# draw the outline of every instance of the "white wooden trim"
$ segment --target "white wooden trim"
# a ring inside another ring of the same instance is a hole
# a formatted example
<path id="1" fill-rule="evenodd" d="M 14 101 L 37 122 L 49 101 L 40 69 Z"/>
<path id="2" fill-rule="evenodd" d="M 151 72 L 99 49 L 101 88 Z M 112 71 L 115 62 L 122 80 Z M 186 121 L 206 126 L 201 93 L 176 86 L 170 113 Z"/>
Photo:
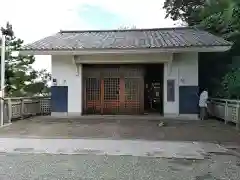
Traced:
<path id="1" fill-rule="evenodd" d="M 76 56 L 72 56 L 72 61 L 76 69 L 75 72 L 76 70 L 76 76 L 79 76 L 79 64 L 77 62 L 77 57 Z"/>
<path id="2" fill-rule="evenodd" d="M 179 116 L 180 112 L 179 114 L 180 103 L 179 90 L 180 84 L 179 80 L 180 76 L 179 67 L 177 67 L 177 71 L 176 84 L 175 86 L 176 90 L 175 88 L 176 94 L 176 95 L 175 99 L 177 103 L 176 102 L 176 106 L 177 112 L 176 112 Z"/>
<path id="3" fill-rule="evenodd" d="M 172 66 L 173 56 L 172 54 L 170 61 L 168 61 L 167 68 L 168 66 L 167 71 L 168 77 L 170 75 L 172 71 Z"/>
<path id="4" fill-rule="evenodd" d="M 107 58 L 104 60 L 90 59 L 86 59 L 84 60 L 80 58 L 80 59 L 76 61 L 76 63 L 81 64 L 104 64 L 108 63 L 115 64 L 132 64 L 137 63 L 137 64 L 141 63 L 142 64 L 159 63 L 165 63 L 169 62 L 169 59 L 168 58 L 164 59 L 153 59 L 149 60 L 145 59 L 135 59 L 137 60 L 127 59 L 117 60 L 107 59 Z"/>
<path id="5" fill-rule="evenodd" d="M 80 88 L 80 92 L 79 92 L 81 96 L 80 97 L 82 98 L 78 99 L 80 101 L 80 105 L 79 109 L 80 115 L 82 115 L 83 105 L 83 97 L 84 99 L 83 94 L 83 76 L 82 78 L 83 74 L 83 69 L 82 64 L 78 64 L 79 78 L 79 83 L 78 83 L 81 87 Z"/>
<path id="6" fill-rule="evenodd" d="M 213 46 L 209 47 L 196 47 L 176 48 L 162 48 L 134 49 L 101 49 L 95 50 L 91 49 L 85 50 L 87 49 L 79 50 L 24 50 L 18 52 L 22 55 L 84 55 L 103 54 L 137 54 L 154 53 L 169 52 L 167 53 L 194 52 L 220 52 L 229 50 L 232 46 Z"/>

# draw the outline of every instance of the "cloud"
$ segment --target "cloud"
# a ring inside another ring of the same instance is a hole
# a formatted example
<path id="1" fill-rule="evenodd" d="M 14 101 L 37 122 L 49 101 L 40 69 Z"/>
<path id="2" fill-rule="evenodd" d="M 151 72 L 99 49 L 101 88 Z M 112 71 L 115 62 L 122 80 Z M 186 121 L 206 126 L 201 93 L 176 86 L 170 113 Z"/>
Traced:
<path id="1" fill-rule="evenodd" d="M 174 26 L 174 21 L 165 18 L 165 12 L 162 8 L 164 0 L 86 0 L 6 0 L 8 1 L 1 0 L 1 6 L 0 17 L 0 26 L 4 26 L 8 20 L 12 24 L 16 36 L 22 39 L 27 43 L 29 43 L 55 33 L 62 29 L 62 30 L 75 29 L 97 29 L 118 28 L 121 26 L 135 26 L 138 28 L 144 28 L 165 27 Z M 45 57 L 39 56 L 34 66 L 39 69 L 44 68 L 50 69 L 50 62 L 49 57 Z M 93 21 L 94 17 L 92 14 L 90 20 L 88 16 L 81 14 L 87 10 L 90 12 L 93 10 L 88 10 L 92 7 L 94 7 L 95 11 L 99 10 L 100 14 L 95 12 L 96 19 L 101 22 L 97 23 Z M 101 12 L 106 15 L 101 16 Z M 110 18 L 106 18 L 108 14 Z"/>
<path id="2" fill-rule="evenodd" d="M 1 8 L 0 15 L 0 26 L 4 26 L 8 20 L 12 25 L 16 36 L 23 39 L 26 44 L 45 37 L 57 32 L 61 29 L 92 29 L 91 25 L 87 23 L 79 17 L 76 7 L 79 5 L 78 1 L 72 0 L 63 0 L 59 1 L 55 0 L 11 0 L 5 1 L 1 0 L 1 6 L 6 8 Z M 36 56 L 36 61 L 34 64 L 34 68 L 39 69 L 46 69 L 51 72 L 51 62 L 49 56 Z"/>
<path id="3" fill-rule="evenodd" d="M 144 0 L 140 1 L 136 0 L 60 0 L 11 0 L 5 1 L 1 0 L 1 7 L 7 7 L 5 8 L 1 8 L 0 15 L 0 25 L 3 26 L 8 21 L 13 24 L 13 29 L 14 27 L 17 36 L 23 39 L 27 42 L 30 42 L 41 38 L 59 31 L 61 29 L 96 29 L 102 27 L 96 27 L 96 24 L 91 24 L 85 16 L 80 14 L 90 6 L 104 10 L 110 14 L 114 14 L 124 20 L 114 24 L 115 28 L 119 28 L 116 26 L 129 25 L 134 25 L 139 28 L 162 27 L 174 26 L 173 20 L 165 19 L 165 11 L 161 9 L 165 0 Z M 106 16 L 103 16 L 102 23 L 109 22 L 111 25 L 111 19 L 106 19 Z"/>
<path id="4" fill-rule="evenodd" d="M 68 1 L 64 0 L 60 1 L 52 0 L 11 0 L 5 1 L 1 0 L 1 5 L 7 8 L 1 8 L 0 15 L 0 25 L 3 26 L 8 20 L 12 24 L 14 29 L 17 36 L 23 39 L 28 42 L 30 42 L 46 36 L 57 32 L 61 29 L 65 29 L 72 28 L 80 29 L 91 28 L 91 26 L 78 17 L 77 11 L 74 11 L 75 6 L 78 5 L 76 0 L 75 2 L 70 0 Z"/>
<path id="5" fill-rule="evenodd" d="M 121 15 L 104 8 L 105 7 L 95 5 L 83 4 L 83 5 L 79 7 L 79 16 L 87 22 L 91 24 L 92 25 L 94 29 L 113 29 L 117 28 L 122 24 L 126 24 L 126 23 L 130 24 L 129 20 Z"/>
<path id="6" fill-rule="evenodd" d="M 139 28 L 145 28 L 164 27 L 174 27 L 176 22 L 174 22 L 170 19 L 165 19 L 165 10 L 162 9 L 165 0 L 141 0 L 143 1 L 135 0 L 103 0 L 82 0 L 82 2 L 101 7 L 102 8 L 108 11 L 116 14 L 130 21 L 126 24 L 129 25 L 129 22 L 133 25 L 137 26 Z"/>

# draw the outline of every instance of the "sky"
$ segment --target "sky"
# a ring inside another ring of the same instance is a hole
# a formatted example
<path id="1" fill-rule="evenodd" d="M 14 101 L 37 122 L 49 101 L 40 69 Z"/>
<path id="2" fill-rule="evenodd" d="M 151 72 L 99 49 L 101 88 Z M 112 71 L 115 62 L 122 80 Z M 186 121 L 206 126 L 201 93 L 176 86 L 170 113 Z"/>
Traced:
<path id="1" fill-rule="evenodd" d="M 15 35 L 19 38 L 23 39 L 25 44 L 30 43 L 63 30 L 81 30 L 104 29 L 118 29 L 119 27 L 126 26 L 130 27 L 134 26 L 137 28 L 152 28 L 171 27 L 179 25 L 179 23 L 174 22 L 170 19 L 165 19 L 165 12 L 162 8 L 164 0 L 89 0 L 0 0 L 1 4 L 0 17 L 0 26 L 4 26 L 8 20 L 12 24 Z M 51 72 L 51 63 L 50 56 L 36 56 L 36 61 L 34 64 L 34 68 L 39 69 L 46 69 Z"/>

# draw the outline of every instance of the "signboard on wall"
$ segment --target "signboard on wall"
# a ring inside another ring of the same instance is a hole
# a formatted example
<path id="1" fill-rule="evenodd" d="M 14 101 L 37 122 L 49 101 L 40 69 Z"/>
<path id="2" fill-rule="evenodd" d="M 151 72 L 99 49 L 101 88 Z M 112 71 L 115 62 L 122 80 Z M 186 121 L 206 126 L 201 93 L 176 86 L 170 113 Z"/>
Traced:
<path id="1" fill-rule="evenodd" d="M 167 80 L 167 101 L 170 102 L 174 102 L 175 100 L 175 80 L 171 79 Z"/>

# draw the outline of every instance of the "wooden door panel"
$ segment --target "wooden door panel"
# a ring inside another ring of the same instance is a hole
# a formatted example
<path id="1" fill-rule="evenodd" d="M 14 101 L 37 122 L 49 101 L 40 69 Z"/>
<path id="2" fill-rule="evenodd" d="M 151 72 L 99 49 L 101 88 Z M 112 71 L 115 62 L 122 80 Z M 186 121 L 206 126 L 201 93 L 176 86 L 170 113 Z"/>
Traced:
<path id="1" fill-rule="evenodd" d="M 125 113 L 138 114 L 140 111 L 140 107 L 141 103 L 140 98 L 141 100 L 140 93 L 140 79 L 138 78 L 126 78 L 124 79 L 125 83 L 125 90 L 124 107 L 124 111 Z"/>
<path id="2" fill-rule="evenodd" d="M 103 80 L 104 86 L 103 84 L 103 89 L 100 89 L 105 93 L 102 93 L 103 97 L 103 98 L 100 99 L 103 99 L 102 105 L 103 111 L 102 109 L 103 114 L 116 114 L 120 112 L 119 109 L 120 111 L 120 78 L 114 77 L 110 77 L 108 78 L 104 78 Z"/>
<path id="3" fill-rule="evenodd" d="M 141 68 L 135 66 L 127 65 L 122 65 L 120 66 L 92 67 L 84 70 L 85 73 L 84 76 L 86 80 L 84 89 L 85 97 L 84 95 L 85 104 L 85 108 L 88 112 L 86 113 L 95 114 L 99 113 L 104 114 L 138 114 L 142 112 L 144 103 L 143 94 L 143 73 Z M 93 74 L 90 72 L 96 72 Z"/>
<path id="4" fill-rule="evenodd" d="M 100 113 L 101 109 L 100 91 L 100 80 L 99 78 L 89 77 L 91 78 L 86 78 L 85 86 L 86 93 L 85 91 L 86 106 L 85 104 L 87 113 L 92 114 L 96 114 Z"/>

